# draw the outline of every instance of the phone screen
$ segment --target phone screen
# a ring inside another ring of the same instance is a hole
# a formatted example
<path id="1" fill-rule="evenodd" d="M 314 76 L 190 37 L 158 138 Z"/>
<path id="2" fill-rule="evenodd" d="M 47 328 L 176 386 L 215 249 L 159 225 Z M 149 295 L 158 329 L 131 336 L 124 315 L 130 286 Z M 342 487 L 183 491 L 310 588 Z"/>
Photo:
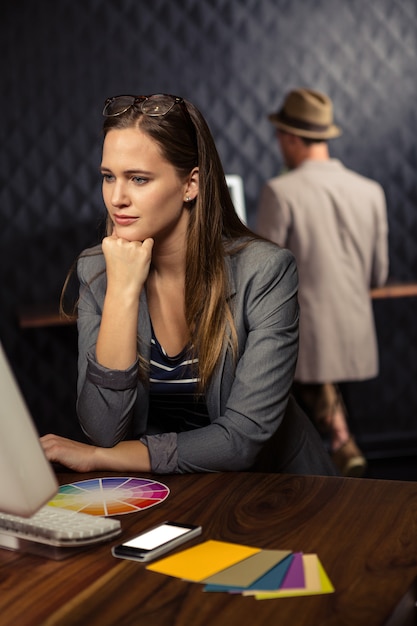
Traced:
<path id="1" fill-rule="evenodd" d="M 128 541 L 123 544 L 124 547 L 129 547 L 141 550 L 152 550 L 190 531 L 190 527 L 177 526 L 168 524 L 164 524 L 151 530 Z"/>

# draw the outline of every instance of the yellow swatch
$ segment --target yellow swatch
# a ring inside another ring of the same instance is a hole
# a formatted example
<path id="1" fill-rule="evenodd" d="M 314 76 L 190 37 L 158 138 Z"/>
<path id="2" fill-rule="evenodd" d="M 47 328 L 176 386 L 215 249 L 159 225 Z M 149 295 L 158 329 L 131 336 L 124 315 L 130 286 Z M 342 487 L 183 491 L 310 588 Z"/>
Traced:
<path id="1" fill-rule="evenodd" d="M 210 540 L 171 556 L 167 557 L 147 566 L 149 570 L 163 574 L 191 581 L 198 582 L 202 581 L 208 577 L 249 557 L 261 551 L 260 549 L 232 543 Z"/>

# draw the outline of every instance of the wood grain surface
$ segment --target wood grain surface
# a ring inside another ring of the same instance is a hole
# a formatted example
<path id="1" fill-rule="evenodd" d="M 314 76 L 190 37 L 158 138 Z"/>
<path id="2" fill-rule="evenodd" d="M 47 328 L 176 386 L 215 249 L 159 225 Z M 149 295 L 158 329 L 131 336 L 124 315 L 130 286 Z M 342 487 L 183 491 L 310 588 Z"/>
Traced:
<path id="1" fill-rule="evenodd" d="M 246 473 L 158 476 L 172 491 L 162 504 L 142 512 L 120 516 L 124 539 L 166 519 L 203 525 L 203 535 L 188 546 L 209 538 L 265 548 L 285 549 L 317 554 L 335 588 L 335 593 L 321 596 L 258 601 L 253 598 L 219 593 L 205 593 L 202 586 L 148 571 L 143 564 L 112 558 L 109 542 L 61 561 L 0 550 L 0 622 L 2 626 L 74 625 L 105 626 L 144 624 L 155 626 L 227 626 L 253 624 L 257 626 L 319 626 L 379 626 L 385 623 L 417 578 L 417 484 L 406 482 Z M 80 477 L 64 473 L 58 477 L 61 483 L 77 481 Z"/>

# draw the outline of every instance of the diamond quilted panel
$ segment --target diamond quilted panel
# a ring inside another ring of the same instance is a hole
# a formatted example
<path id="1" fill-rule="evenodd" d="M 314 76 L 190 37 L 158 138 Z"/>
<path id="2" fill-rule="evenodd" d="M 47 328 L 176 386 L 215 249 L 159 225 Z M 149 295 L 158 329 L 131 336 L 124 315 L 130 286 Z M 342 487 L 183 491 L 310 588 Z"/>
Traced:
<path id="1" fill-rule="evenodd" d="M 263 182 L 280 170 L 282 164 L 267 113 L 277 108 L 286 90 L 302 84 L 327 91 L 334 100 L 336 120 L 344 128 L 344 135 L 332 145 L 332 152 L 349 166 L 380 181 L 386 192 L 389 212 L 391 276 L 399 280 L 417 280 L 417 171 L 416 126 L 417 3 L 413 0 L 379 0 L 373 3 L 360 0 L 249 0 L 88 0 L 77 3 L 70 0 L 15 0 L 3 6 L 0 27 L 0 67 L 4 94 L 0 101 L 0 160 L 1 262 L 0 266 L 1 334 L 41 431 L 55 426 L 78 435 L 73 406 L 76 360 L 76 337 L 63 329 L 19 330 L 16 313 L 19 306 L 57 299 L 66 272 L 81 249 L 100 240 L 104 215 L 99 179 L 101 104 L 111 94 L 164 91 L 185 95 L 201 108 L 211 126 L 227 173 L 243 176 L 249 223 L 253 223 L 258 195 Z M 381 373 L 378 379 L 360 385 L 351 393 L 357 433 L 364 438 L 389 436 L 393 429 L 417 433 L 415 415 L 417 410 L 415 332 L 416 298 L 375 304 L 381 351 Z"/>

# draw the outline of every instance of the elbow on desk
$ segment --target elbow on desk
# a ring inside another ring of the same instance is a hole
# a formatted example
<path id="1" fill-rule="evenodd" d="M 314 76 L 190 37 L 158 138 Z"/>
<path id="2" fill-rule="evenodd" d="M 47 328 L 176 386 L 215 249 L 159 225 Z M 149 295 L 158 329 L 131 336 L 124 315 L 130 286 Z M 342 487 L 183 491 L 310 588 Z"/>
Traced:
<path id="1" fill-rule="evenodd" d="M 81 428 L 88 441 L 93 445 L 105 448 L 112 448 L 126 437 L 127 433 L 127 428 L 123 427 L 120 423 L 116 424 L 112 424 L 99 419 L 92 419 L 90 415 L 81 410 L 79 406 L 77 406 L 78 419 Z M 83 417 L 88 414 L 87 418 Z"/>
<path id="2" fill-rule="evenodd" d="M 123 437 L 118 438 L 114 432 L 105 431 L 101 428 L 93 429 L 85 427 L 80 420 L 80 425 L 82 430 L 84 434 L 87 438 L 90 444 L 96 446 L 104 448 L 111 448 L 123 440 Z"/>

